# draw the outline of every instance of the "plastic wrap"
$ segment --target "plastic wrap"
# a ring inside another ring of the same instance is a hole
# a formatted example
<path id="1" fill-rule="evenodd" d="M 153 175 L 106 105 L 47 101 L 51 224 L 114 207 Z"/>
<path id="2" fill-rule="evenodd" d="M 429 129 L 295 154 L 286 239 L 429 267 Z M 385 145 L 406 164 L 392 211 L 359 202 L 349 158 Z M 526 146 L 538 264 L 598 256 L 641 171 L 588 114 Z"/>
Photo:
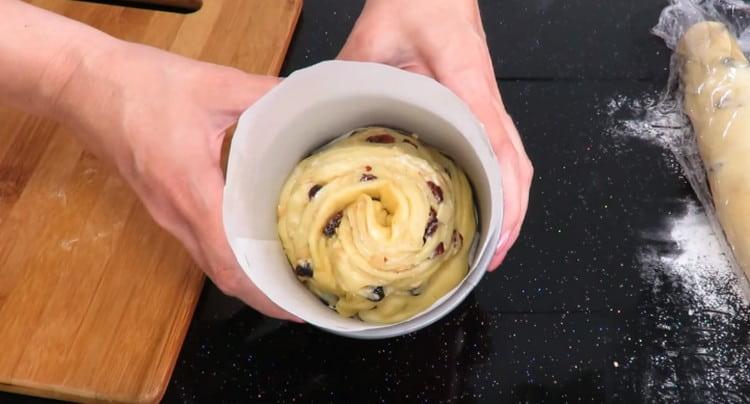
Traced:
<path id="1" fill-rule="evenodd" d="M 670 128 L 668 144 L 705 209 L 727 252 L 734 256 L 734 265 L 746 293 L 748 292 L 747 274 L 750 270 L 750 67 L 744 53 L 750 44 L 750 5 L 734 0 L 674 0 L 663 11 L 653 33 L 662 38 L 673 51 L 668 91 L 656 108 L 665 113 L 684 112 L 691 125 L 680 125 Z"/>

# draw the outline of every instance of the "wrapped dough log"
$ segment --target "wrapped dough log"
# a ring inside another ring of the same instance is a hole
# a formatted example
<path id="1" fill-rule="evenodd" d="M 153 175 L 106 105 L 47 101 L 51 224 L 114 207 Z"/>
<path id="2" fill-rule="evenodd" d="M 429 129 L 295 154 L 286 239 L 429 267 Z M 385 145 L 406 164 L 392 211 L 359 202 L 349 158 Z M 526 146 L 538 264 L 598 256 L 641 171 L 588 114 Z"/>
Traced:
<path id="1" fill-rule="evenodd" d="M 699 151 L 704 163 L 717 215 L 739 264 L 747 275 L 750 270 L 750 67 L 736 40 L 723 24 L 715 22 L 702 22 L 690 27 L 679 43 L 676 51 L 679 59 L 685 110 L 695 130 Z"/>
<path id="2" fill-rule="evenodd" d="M 321 150 L 299 163 L 284 185 L 278 207 L 278 230 L 285 252 L 298 278 L 327 304 L 345 317 L 357 316 L 364 321 L 379 323 L 399 322 L 421 312 L 460 283 L 468 271 L 469 251 L 476 231 L 475 212 L 471 187 L 465 175 L 452 160 L 419 141 L 416 136 L 381 127 L 371 127 L 358 130 Z"/>

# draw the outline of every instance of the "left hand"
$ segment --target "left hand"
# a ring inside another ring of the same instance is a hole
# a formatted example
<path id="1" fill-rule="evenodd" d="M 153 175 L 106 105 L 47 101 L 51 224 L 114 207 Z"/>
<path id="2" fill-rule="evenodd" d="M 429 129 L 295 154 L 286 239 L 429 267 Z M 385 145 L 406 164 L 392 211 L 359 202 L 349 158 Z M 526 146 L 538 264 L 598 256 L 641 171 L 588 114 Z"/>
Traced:
<path id="1" fill-rule="evenodd" d="M 222 292 L 239 299 L 265 315 L 298 322 L 302 321 L 274 304 L 244 273 L 229 246 L 224 230 L 222 209 L 224 182 L 220 161 L 221 150 L 226 131 L 245 109 L 277 84 L 278 78 L 252 75 L 232 68 L 196 61 L 143 45 L 102 37 L 98 46 L 89 48 L 73 70 L 56 100 L 54 114 L 63 122 L 73 127 L 78 138 L 104 161 L 112 163 L 134 190 L 156 222 L 180 240 L 206 274 Z"/>
<path id="2" fill-rule="evenodd" d="M 343 60 L 378 62 L 391 65 L 412 72 L 429 76 L 440 82 L 465 101 L 484 126 L 500 165 L 503 179 L 504 203 L 504 217 L 500 241 L 490 266 L 490 270 L 497 268 L 518 236 L 526 213 L 533 168 L 526 154 L 520 137 L 512 120 L 505 110 L 496 80 L 476 0 L 368 0 L 339 56 Z"/>

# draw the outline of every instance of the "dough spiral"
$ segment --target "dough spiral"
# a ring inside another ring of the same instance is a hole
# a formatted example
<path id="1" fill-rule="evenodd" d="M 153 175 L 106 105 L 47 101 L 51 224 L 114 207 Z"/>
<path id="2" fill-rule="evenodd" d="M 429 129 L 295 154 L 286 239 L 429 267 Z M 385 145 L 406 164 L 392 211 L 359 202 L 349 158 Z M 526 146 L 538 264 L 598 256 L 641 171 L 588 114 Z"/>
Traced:
<path id="1" fill-rule="evenodd" d="M 286 254 L 298 278 L 327 304 L 345 317 L 357 316 L 366 322 L 391 323 L 404 320 L 424 310 L 459 283 L 468 272 L 469 250 L 476 232 L 475 211 L 471 188 L 466 176 L 451 159 L 419 141 L 415 136 L 379 126 L 360 129 L 315 153 L 298 164 L 283 187 L 278 206 L 278 230 Z"/>

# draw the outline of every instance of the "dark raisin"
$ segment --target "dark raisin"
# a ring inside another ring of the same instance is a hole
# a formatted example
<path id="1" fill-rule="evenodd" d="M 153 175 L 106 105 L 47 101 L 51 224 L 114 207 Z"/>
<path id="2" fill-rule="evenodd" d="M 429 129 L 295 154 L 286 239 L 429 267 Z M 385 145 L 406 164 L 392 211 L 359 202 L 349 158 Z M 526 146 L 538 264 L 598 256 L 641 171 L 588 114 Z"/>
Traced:
<path id="1" fill-rule="evenodd" d="M 313 277 L 313 270 L 311 265 L 310 262 L 303 262 L 305 263 L 298 264 L 295 268 L 295 274 L 300 277 L 304 277 L 309 278 Z"/>
<path id="2" fill-rule="evenodd" d="M 328 237 L 332 237 L 335 234 L 336 230 L 340 224 L 343 216 L 343 212 L 338 212 L 331 217 L 326 225 L 323 230 L 323 234 Z"/>
<path id="3" fill-rule="evenodd" d="M 463 236 L 456 230 L 454 230 L 452 236 L 452 243 L 455 247 L 459 248 L 462 246 L 463 242 Z"/>
<path id="4" fill-rule="evenodd" d="M 434 252 L 433 257 L 436 257 L 444 254 L 445 250 L 443 242 L 440 242 L 437 246 Z"/>
<path id="5" fill-rule="evenodd" d="M 433 182 L 431 181 L 427 181 L 427 183 L 431 190 L 438 203 L 442 203 L 443 199 L 443 193 L 442 188 Z"/>
<path id="6" fill-rule="evenodd" d="M 388 258 L 384 256 L 383 258 L 383 262 L 386 263 L 388 262 Z"/>
<path id="7" fill-rule="evenodd" d="M 378 178 L 377 176 L 371 174 L 363 173 L 360 179 L 361 182 L 365 182 L 374 180 Z"/>
<path id="8" fill-rule="evenodd" d="M 409 144 L 415 148 L 417 149 L 419 148 L 417 144 L 408 139 L 403 139 L 403 142 Z"/>
<path id="9" fill-rule="evenodd" d="M 392 135 L 388 134 L 381 134 L 379 135 L 373 135 L 366 138 L 366 141 L 372 143 L 394 143 L 395 139 Z"/>
<path id="10" fill-rule="evenodd" d="M 374 287 L 371 292 L 367 299 L 374 302 L 378 302 L 382 300 L 385 296 L 384 290 L 382 286 L 377 286 L 379 287 Z"/>
<path id="11" fill-rule="evenodd" d="M 409 290 L 410 295 L 413 296 L 419 296 L 421 293 L 422 292 L 420 287 L 416 287 Z"/>
<path id="12" fill-rule="evenodd" d="M 372 170 L 372 167 L 368 165 L 366 167 L 365 165 L 365 169 L 368 173 L 369 172 Z"/>
<path id="13" fill-rule="evenodd" d="M 308 193 L 309 199 L 311 201 L 322 187 L 322 185 L 318 184 L 317 184 L 312 187 L 311 188 Z"/>
<path id="14" fill-rule="evenodd" d="M 435 209 L 431 207 L 427 223 L 423 237 L 423 243 L 426 242 L 426 239 L 431 236 L 435 233 L 438 227 L 438 222 Z"/>

